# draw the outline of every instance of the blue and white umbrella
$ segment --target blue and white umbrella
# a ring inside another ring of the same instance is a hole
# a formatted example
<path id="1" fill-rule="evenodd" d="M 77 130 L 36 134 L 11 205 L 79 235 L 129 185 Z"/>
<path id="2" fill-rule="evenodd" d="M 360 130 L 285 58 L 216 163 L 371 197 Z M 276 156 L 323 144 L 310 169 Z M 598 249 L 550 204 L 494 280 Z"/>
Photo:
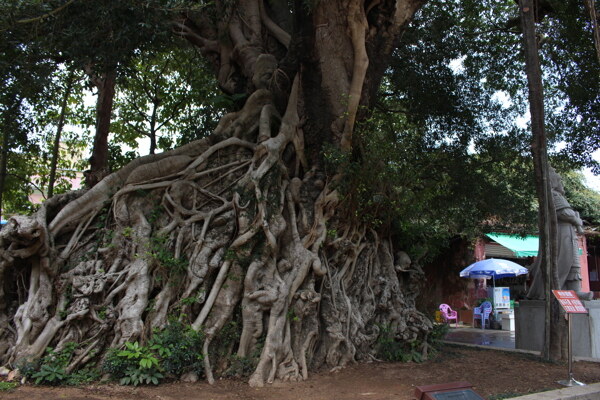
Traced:
<path id="1" fill-rule="evenodd" d="M 498 278 L 513 277 L 526 274 L 528 273 L 528 269 L 518 264 L 508 260 L 491 258 L 476 262 L 467 267 L 460 272 L 460 277 L 477 278 L 491 278 L 495 279 Z"/>

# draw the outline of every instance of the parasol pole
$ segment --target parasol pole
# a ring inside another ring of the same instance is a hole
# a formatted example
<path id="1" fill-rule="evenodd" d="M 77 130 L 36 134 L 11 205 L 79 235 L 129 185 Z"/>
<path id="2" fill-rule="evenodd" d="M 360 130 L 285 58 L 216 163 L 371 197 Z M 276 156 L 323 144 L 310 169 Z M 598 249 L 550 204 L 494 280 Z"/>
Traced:
<path id="1" fill-rule="evenodd" d="M 492 297 L 491 295 L 492 301 L 492 311 L 494 315 L 494 319 L 495 321 L 497 317 L 495 303 L 495 273 L 492 273 L 493 284 Z M 490 323 L 490 328 L 491 326 L 491 321 Z"/>

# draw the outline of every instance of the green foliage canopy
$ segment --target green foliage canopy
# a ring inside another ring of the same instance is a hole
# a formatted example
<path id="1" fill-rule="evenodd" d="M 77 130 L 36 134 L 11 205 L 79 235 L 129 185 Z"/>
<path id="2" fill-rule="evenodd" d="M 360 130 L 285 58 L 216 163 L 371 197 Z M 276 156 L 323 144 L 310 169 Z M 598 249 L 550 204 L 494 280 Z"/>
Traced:
<path id="1" fill-rule="evenodd" d="M 468 235 L 502 226 L 526 230 L 534 226 L 535 216 L 528 130 L 519 122 L 527 112 L 526 86 L 515 2 L 446 0 L 427 3 L 404 33 L 381 86 L 380 99 L 374 110 L 364 110 L 370 117 L 359 126 L 356 152 L 347 159 L 326 148 L 326 159 L 335 165 L 346 164 L 351 172 L 340 186 L 355 215 L 375 226 L 393 226 L 401 241 L 434 243 L 453 234 Z M 28 0 L 19 2 L 2 2 L 0 68 L 4 74 L 2 105 L 4 132 L 11 132 L 11 168 L 20 170 L 29 177 L 36 174 L 21 154 L 39 153 L 38 160 L 45 157 L 55 115 L 56 99 L 65 65 L 80 69 L 91 65 L 99 72 L 115 68 L 119 71 L 118 94 L 113 120 L 112 165 L 116 169 L 135 156 L 138 138 L 152 135 L 157 149 L 166 150 L 210 133 L 225 109 L 227 96 L 217 96 L 207 65 L 170 33 L 172 16 L 181 11 L 193 12 L 208 5 L 181 1 L 146 0 L 142 2 L 107 0 L 97 2 Z M 598 167 L 589 154 L 599 147 L 599 67 L 595 61 L 588 20 L 581 4 L 571 0 L 564 2 L 550 1 L 552 11 L 540 24 L 549 134 L 552 143 L 567 143 L 563 150 L 553 157 L 563 170 L 585 166 Z M 72 123 L 88 127 L 93 123 L 88 110 L 74 107 L 84 90 L 80 82 L 73 97 Z M 13 183 L 14 193 L 14 198 L 25 189 Z M 51 110 L 34 117 L 32 110 Z M 123 144 L 133 150 L 123 153 Z"/>

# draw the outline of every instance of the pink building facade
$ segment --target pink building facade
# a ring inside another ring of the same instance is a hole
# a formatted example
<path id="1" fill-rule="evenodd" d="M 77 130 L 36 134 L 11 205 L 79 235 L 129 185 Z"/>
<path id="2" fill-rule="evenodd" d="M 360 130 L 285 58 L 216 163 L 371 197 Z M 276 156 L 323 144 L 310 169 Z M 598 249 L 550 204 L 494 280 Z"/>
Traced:
<path id="1" fill-rule="evenodd" d="M 580 264 L 581 268 L 582 284 L 582 291 L 586 292 L 590 291 L 590 278 L 588 268 L 588 257 L 587 242 L 584 235 L 579 235 L 578 239 Z M 486 248 L 490 250 L 490 243 L 483 238 L 479 238 L 476 242 L 474 249 L 474 256 L 476 262 L 487 258 L 493 258 L 486 255 Z M 514 258 L 510 256 L 510 249 L 506 249 L 506 254 L 503 258 L 511 259 L 527 267 L 527 263 L 516 261 L 520 258 Z M 502 246 L 492 242 L 491 246 Z"/>

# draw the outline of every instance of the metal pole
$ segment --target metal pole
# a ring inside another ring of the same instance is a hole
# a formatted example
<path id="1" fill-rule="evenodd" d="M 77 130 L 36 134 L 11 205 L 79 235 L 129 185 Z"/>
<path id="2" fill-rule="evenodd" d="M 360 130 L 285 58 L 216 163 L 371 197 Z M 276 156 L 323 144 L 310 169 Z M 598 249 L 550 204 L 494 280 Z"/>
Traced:
<path id="1" fill-rule="evenodd" d="M 571 314 L 569 313 L 567 314 L 568 328 L 568 371 L 569 381 L 573 381 L 572 364 L 572 321 Z"/>
<path id="2" fill-rule="evenodd" d="M 573 376 L 573 372 L 572 367 L 573 363 L 572 344 L 572 330 L 571 313 L 567 313 L 568 331 L 568 374 L 569 380 L 563 380 L 556 382 L 564 386 L 570 387 L 573 386 L 585 386 L 585 384 L 574 379 Z"/>

